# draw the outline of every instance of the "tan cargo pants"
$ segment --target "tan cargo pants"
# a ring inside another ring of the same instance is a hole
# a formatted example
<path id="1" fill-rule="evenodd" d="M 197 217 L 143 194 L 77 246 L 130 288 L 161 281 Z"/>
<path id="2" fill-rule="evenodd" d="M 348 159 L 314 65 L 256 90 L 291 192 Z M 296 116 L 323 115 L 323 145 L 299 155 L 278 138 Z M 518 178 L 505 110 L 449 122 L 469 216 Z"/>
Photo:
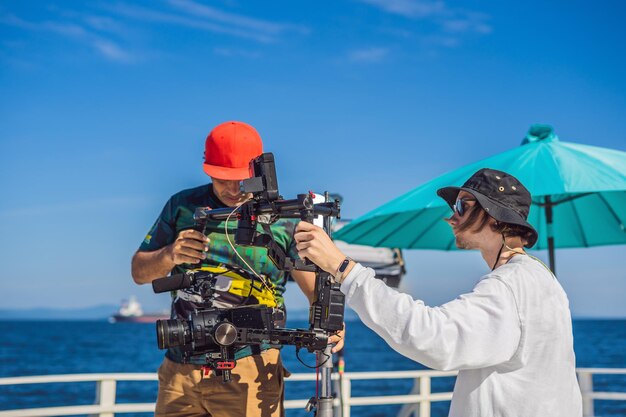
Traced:
<path id="1" fill-rule="evenodd" d="M 259 354 L 240 359 L 232 372 L 232 381 L 224 383 L 222 377 L 212 374 L 204 376 L 200 365 L 179 364 L 165 358 L 158 371 L 159 387 L 155 416 L 180 417 L 204 416 L 217 417 L 259 416 L 264 417 L 284 417 L 283 401 L 284 397 L 284 378 L 290 374 L 283 367 L 278 349 L 269 349 Z"/>

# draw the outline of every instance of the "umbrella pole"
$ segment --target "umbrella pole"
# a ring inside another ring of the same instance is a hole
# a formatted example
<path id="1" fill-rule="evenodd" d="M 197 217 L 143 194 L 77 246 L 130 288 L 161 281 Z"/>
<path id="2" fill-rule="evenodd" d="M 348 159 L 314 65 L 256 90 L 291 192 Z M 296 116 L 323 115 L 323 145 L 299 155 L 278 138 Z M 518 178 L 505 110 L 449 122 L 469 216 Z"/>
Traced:
<path id="1" fill-rule="evenodd" d="M 552 207 L 553 207 L 550 196 L 545 196 L 545 210 L 547 227 L 547 231 L 548 237 L 547 236 L 548 243 L 549 259 L 549 263 L 552 273 L 556 275 L 555 266 L 554 246 L 553 223 L 553 216 Z"/>

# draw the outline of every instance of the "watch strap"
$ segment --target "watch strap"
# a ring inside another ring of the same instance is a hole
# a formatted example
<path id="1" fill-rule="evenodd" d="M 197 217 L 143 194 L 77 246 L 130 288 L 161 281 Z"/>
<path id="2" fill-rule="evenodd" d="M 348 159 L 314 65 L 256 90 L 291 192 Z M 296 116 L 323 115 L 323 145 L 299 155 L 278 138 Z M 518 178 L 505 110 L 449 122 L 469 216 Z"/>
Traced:
<path id="1" fill-rule="evenodd" d="M 346 257 L 341 263 L 338 267 L 336 272 L 334 276 L 336 282 L 341 283 L 343 280 L 345 272 L 350 262 L 353 261 L 350 257 Z"/>

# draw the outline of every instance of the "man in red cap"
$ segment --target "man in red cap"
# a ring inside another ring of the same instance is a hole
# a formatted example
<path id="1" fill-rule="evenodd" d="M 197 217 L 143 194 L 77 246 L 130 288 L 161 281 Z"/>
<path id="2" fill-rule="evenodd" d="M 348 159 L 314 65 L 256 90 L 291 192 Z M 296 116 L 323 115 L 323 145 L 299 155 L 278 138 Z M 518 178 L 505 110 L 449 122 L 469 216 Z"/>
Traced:
<path id="1" fill-rule="evenodd" d="M 212 183 L 179 192 L 170 198 L 132 260 L 132 275 L 136 283 L 145 284 L 165 275 L 199 268 L 211 274 L 210 278 L 215 284 L 208 292 L 201 281 L 190 288 L 179 290 L 173 295 L 171 317 L 185 320 L 193 310 L 211 307 L 228 308 L 241 305 L 260 304 L 279 308 L 284 306 L 283 294 L 288 276 L 268 260 L 266 248 L 253 247 L 237 248 L 236 254 L 231 244 L 237 220 L 228 222 L 230 242 L 225 233 L 225 222 L 208 222 L 204 234 L 194 229 L 193 213 L 197 207 L 221 208 L 238 206 L 250 197 L 240 192 L 240 181 L 250 177 L 249 162 L 263 152 L 261 137 L 253 127 L 241 122 L 231 121 L 216 126 L 206 139 L 204 162 L 204 172 L 211 177 Z M 266 345 L 242 347 L 235 354 L 237 364 L 232 373 L 232 382 L 224 383 L 221 376 L 214 373 L 203 374 L 204 357 L 192 357 L 191 363 L 184 363 L 181 348 L 170 348 L 159 370 L 159 390 L 155 416 L 243 416 L 248 415 L 283 416 L 283 379 L 287 374 L 280 361 L 279 350 Z M 292 220 L 280 220 L 270 226 L 274 238 L 291 257 L 298 257 L 293 236 L 295 224 Z M 291 275 L 311 302 L 313 298 L 314 274 L 292 270 Z M 257 275 L 265 278 L 265 285 L 259 285 Z M 344 343 L 338 338 L 332 338 L 337 343 L 336 350 Z"/>

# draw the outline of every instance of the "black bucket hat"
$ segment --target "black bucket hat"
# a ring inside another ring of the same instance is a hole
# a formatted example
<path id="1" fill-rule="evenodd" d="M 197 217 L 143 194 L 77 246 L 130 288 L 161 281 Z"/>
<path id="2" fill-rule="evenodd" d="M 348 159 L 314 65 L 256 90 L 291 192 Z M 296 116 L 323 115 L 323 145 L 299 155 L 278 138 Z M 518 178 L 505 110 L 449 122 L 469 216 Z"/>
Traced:
<path id="1" fill-rule="evenodd" d="M 522 226 L 528 229 L 533 234 L 525 246 L 529 249 L 537 242 L 538 234 L 534 228 L 527 220 L 532 199 L 529 191 L 513 176 L 504 172 L 487 168 L 483 168 L 474 174 L 460 187 L 445 187 L 438 190 L 437 194 L 447 202 L 452 208 L 460 191 L 465 191 L 473 195 L 485 211 L 492 217 L 500 222 Z"/>

